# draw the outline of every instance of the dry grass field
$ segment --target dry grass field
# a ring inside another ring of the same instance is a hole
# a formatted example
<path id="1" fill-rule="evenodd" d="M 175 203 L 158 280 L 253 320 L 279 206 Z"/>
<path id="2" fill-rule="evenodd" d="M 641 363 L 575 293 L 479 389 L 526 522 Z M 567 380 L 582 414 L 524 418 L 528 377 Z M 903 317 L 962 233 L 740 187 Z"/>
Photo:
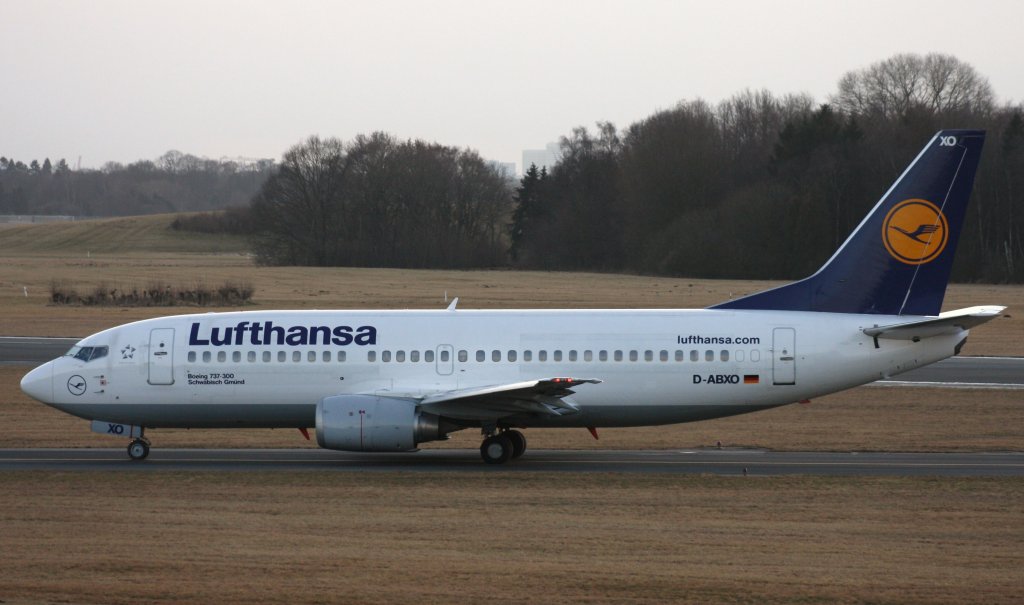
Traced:
<path id="1" fill-rule="evenodd" d="M 1024 592 L 1021 550 L 1024 544 L 1024 480 L 1014 479 L 671 477 L 607 474 L 507 474 L 496 471 L 476 474 L 266 473 L 96 475 L 22 472 L 0 474 L 0 600 L 6 603 L 477 603 L 497 600 L 521 603 L 657 604 L 666 603 L 841 603 L 908 604 L 1019 603 Z"/>
<path id="2" fill-rule="evenodd" d="M 0 335 L 82 336 L 129 321 L 167 314 L 230 309 L 200 308 L 97 308 L 48 306 L 49 288 L 54 279 L 87 290 L 101 284 L 118 288 L 144 287 L 152 283 L 216 286 L 227 281 L 251 283 L 255 288 L 253 309 L 290 308 L 295 309 L 444 308 L 445 298 L 459 296 L 462 308 L 699 308 L 778 285 L 770 281 L 709 280 L 587 273 L 492 271 L 423 271 L 392 269 L 257 267 L 244 252 L 244 241 L 228 238 L 170 231 L 171 214 L 73 223 L 5 227 L 0 230 L 0 309 Z M 974 330 L 965 355 L 1024 355 L 1024 286 L 952 285 L 947 295 L 946 309 L 985 304 L 1008 305 L 1006 316 Z"/>
<path id="3" fill-rule="evenodd" d="M 1024 479 L 649 476 L 622 474 L 507 473 L 481 465 L 481 473 L 86 473 L 0 472 L 0 603 L 473 603 L 498 599 L 529 603 L 873 603 L 1021 603 L 1024 598 Z M 441 308 L 446 292 L 466 308 L 529 307 L 699 307 L 775 285 L 769 282 L 719 281 L 594 274 L 493 271 L 423 271 L 254 267 L 239 241 L 169 232 L 170 216 L 82 223 L 0 228 L 0 335 L 80 336 L 135 319 L 198 310 L 194 308 L 94 308 L 49 306 L 47 289 L 55 278 L 87 289 L 102 283 L 114 287 L 247 281 L 256 288 L 254 308 Z M 783 450 L 1024 450 L 1022 392 L 865 387 L 798 405 L 738 417 L 669 427 L 602 430 L 597 443 L 585 431 L 527 430 L 531 448 L 644 448 L 759 447 Z M 120 447 L 124 443 L 88 432 L 88 424 L 30 400 L 17 387 L 26 367 L 0 366 L 0 447 Z M 947 295 L 947 309 L 989 303 L 1008 305 L 1007 315 L 974 331 L 965 354 L 1024 356 L 1024 287 L 953 285 Z M 154 447 L 316 447 L 292 431 L 153 431 Z M 466 430 L 440 447 L 478 447 L 479 436 Z"/>

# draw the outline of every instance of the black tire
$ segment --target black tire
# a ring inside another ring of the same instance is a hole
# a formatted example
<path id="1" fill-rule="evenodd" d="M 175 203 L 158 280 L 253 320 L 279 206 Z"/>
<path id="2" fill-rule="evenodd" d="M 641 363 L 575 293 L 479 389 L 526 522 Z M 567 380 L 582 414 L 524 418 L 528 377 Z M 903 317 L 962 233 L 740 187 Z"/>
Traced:
<path id="1" fill-rule="evenodd" d="M 504 433 L 510 440 L 512 444 L 512 453 L 511 458 L 516 459 L 520 457 L 525 453 L 527 446 L 527 440 L 523 433 L 517 430 L 509 430 Z"/>
<path id="2" fill-rule="evenodd" d="M 481 456 L 486 463 L 491 464 L 502 464 L 508 461 L 512 457 L 513 447 L 512 441 L 505 434 L 498 434 L 484 440 L 480 448 Z"/>
<path id="3" fill-rule="evenodd" d="M 129 457 L 133 460 L 144 460 L 148 455 L 151 447 L 145 441 L 139 440 L 134 440 L 128 446 L 127 450 Z"/>

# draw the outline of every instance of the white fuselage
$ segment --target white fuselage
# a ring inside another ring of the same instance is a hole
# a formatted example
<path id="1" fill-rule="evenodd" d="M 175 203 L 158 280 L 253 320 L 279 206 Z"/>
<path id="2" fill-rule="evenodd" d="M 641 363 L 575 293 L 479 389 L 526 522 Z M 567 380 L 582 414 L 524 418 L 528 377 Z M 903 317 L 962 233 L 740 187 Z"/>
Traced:
<path id="1" fill-rule="evenodd" d="M 554 377 L 599 379 L 602 383 L 578 385 L 567 399 L 580 413 L 549 417 L 516 416 L 514 426 L 629 426 L 675 423 L 737 414 L 794 402 L 867 383 L 952 356 L 967 331 L 921 340 L 874 340 L 861 329 L 901 321 L 906 317 L 780 311 L 670 310 L 459 310 L 455 311 L 280 311 L 183 315 L 135 322 L 92 335 L 79 342 L 79 347 L 107 347 L 106 355 L 86 361 L 66 355 L 35 370 L 24 381 L 43 402 L 80 417 L 151 427 L 312 427 L 318 400 L 340 394 L 375 394 L 414 401 L 451 390 Z"/>

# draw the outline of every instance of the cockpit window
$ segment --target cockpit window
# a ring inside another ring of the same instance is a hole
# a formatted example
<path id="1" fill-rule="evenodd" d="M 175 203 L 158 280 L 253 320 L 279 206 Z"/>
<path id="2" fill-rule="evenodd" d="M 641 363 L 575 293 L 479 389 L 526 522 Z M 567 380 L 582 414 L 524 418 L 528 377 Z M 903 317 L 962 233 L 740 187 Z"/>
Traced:
<path id="1" fill-rule="evenodd" d="M 75 345 L 64 355 L 72 357 L 81 361 L 88 362 L 94 360 L 99 359 L 108 355 L 109 350 L 109 346 L 83 347 Z"/>

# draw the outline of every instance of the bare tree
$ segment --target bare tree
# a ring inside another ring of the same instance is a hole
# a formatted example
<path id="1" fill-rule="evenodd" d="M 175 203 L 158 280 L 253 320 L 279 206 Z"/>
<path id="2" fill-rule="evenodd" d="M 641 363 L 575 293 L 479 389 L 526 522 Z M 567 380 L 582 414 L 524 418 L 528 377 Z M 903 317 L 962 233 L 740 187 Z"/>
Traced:
<path id="1" fill-rule="evenodd" d="M 970 65 L 950 55 L 933 53 L 923 56 L 916 54 L 898 54 L 860 70 L 850 71 L 840 79 L 837 94 L 830 100 L 840 111 L 861 116 L 900 117 L 915 109 L 923 109 L 936 113 L 966 113 L 986 115 L 994 106 L 994 95 L 989 82 Z"/>
<path id="2" fill-rule="evenodd" d="M 279 171 L 264 184 L 252 203 L 253 220 L 258 230 L 255 240 L 256 255 L 263 262 L 275 260 L 293 264 L 329 265 L 335 251 L 335 235 L 332 230 L 337 222 L 343 188 L 345 152 L 343 143 L 337 138 L 322 139 L 313 135 L 303 143 L 295 146 L 285 153 Z"/>
<path id="3" fill-rule="evenodd" d="M 258 234 L 254 241 L 258 260 L 267 264 L 295 264 L 359 266 L 460 267 L 496 265 L 504 260 L 505 241 L 501 241 L 510 201 L 509 186 L 503 177 L 474 152 L 422 141 L 401 142 L 387 134 L 378 132 L 367 136 L 360 135 L 347 145 L 338 140 L 313 137 L 287 152 L 278 174 L 271 178 L 252 202 L 253 218 Z"/>

